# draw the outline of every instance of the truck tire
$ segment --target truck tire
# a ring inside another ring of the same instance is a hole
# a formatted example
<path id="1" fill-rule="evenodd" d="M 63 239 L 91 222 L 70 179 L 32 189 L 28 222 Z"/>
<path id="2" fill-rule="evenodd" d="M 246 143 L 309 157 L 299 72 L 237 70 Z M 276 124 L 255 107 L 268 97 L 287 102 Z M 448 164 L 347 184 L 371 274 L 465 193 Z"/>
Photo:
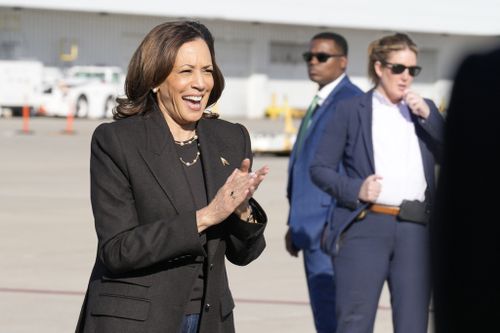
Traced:
<path id="1" fill-rule="evenodd" d="M 76 110 L 75 114 L 75 118 L 84 118 L 88 117 L 89 113 L 89 104 L 87 99 L 85 95 L 82 95 L 78 97 L 76 104 L 75 110 Z"/>
<path id="2" fill-rule="evenodd" d="M 102 118 L 104 119 L 113 117 L 113 111 L 116 105 L 115 98 L 112 96 L 108 96 L 106 99 L 103 112 L 103 116 Z"/>

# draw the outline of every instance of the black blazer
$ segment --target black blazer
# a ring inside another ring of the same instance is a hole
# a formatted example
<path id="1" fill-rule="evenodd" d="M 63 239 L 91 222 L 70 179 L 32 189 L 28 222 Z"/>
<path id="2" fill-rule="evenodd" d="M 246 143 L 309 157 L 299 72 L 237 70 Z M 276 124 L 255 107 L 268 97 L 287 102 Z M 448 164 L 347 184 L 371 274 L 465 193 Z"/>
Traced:
<path id="1" fill-rule="evenodd" d="M 235 306 L 228 285 L 224 258 L 237 265 L 246 265 L 258 257 L 265 247 L 264 232 L 266 216 L 255 201 L 250 201 L 260 223 L 253 224 L 242 221 L 233 214 L 219 225 L 207 229 L 207 252 L 201 244 L 197 230 L 194 202 L 183 168 L 176 153 L 172 135 L 161 112 L 157 108 L 150 112 L 99 126 L 94 133 L 91 146 L 91 197 L 98 242 L 98 251 L 76 332 L 142 332 L 175 333 L 179 331 L 184 312 L 199 267 L 205 258 L 207 264 L 205 297 L 199 332 L 234 332 L 232 311 Z M 213 119 L 201 119 L 197 127 L 208 200 L 212 199 L 234 169 L 238 167 L 244 158 L 252 158 L 248 131 L 241 125 Z"/>

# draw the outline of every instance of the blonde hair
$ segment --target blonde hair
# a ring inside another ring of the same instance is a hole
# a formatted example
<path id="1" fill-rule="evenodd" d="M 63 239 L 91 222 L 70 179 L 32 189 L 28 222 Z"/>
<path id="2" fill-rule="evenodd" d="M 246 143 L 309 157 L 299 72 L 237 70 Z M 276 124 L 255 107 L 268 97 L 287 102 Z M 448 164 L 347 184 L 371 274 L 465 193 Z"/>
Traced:
<path id="1" fill-rule="evenodd" d="M 396 33 L 396 34 L 383 37 L 370 43 L 368 50 L 369 59 L 368 62 L 368 75 L 371 81 L 377 86 L 380 80 L 377 74 L 376 74 L 374 66 L 377 61 L 383 63 L 387 62 L 387 60 L 391 52 L 400 51 L 406 49 L 413 51 L 418 56 L 418 49 L 415 43 L 411 39 L 408 35 L 401 33 Z"/>

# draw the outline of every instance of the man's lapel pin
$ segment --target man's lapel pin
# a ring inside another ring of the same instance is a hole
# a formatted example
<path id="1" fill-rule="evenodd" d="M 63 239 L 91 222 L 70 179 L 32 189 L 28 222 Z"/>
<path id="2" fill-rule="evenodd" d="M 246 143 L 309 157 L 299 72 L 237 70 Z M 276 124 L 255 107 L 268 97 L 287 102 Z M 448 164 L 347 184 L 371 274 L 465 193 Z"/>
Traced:
<path id="1" fill-rule="evenodd" d="M 229 163 L 224 157 L 220 157 L 221 161 L 224 166 L 228 166 L 229 164 Z"/>

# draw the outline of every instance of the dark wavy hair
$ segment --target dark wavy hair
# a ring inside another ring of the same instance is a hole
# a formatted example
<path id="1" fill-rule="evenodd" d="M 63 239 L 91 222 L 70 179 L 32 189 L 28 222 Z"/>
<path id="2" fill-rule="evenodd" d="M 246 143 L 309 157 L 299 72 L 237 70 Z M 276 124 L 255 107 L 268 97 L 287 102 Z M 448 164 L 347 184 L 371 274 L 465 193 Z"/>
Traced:
<path id="1" fill-rule="evenodd" d="M 379 39 L 374 41 L 369 45 L 368 52 L 369 57 L 368 64 L 368 75 L 372 82 L 377 86 L 380 80 L 375 71 L 374 65 L 378 61 L 382 62 L 386 62 L 391 52 L 400 51 L 406 49 L 413 51 L 418 56 L 418 50 L 417 46 L 411 39 L 408 35 L 401 33 L 396 33 L 396 34 L 383 37 Z"/>
<path id="2" fill-rule="evenodd" d="M 159 86 L 171 72 L 174 65 L 178 51 L 184 43 L 199 39 L 205 40 L 212 58 L 214 86 L 209 97 L 208 106 L 213 105 L 221 96 L 225 83 L 224 78 L 215 60 L 214 41 L 211 33 L 203 24 L 193 21 L 175 21 L 161 24 L 153 28 L 145 37 L 133 55 L 129 64 L 125 84 L 125 97 L 117 98 L 117 106 L 113 113 L 113 118 L 117 120 L 138 114 L 143 114 L 151 110 L 156 102 L 152 95 L 152 88 Z"/>

